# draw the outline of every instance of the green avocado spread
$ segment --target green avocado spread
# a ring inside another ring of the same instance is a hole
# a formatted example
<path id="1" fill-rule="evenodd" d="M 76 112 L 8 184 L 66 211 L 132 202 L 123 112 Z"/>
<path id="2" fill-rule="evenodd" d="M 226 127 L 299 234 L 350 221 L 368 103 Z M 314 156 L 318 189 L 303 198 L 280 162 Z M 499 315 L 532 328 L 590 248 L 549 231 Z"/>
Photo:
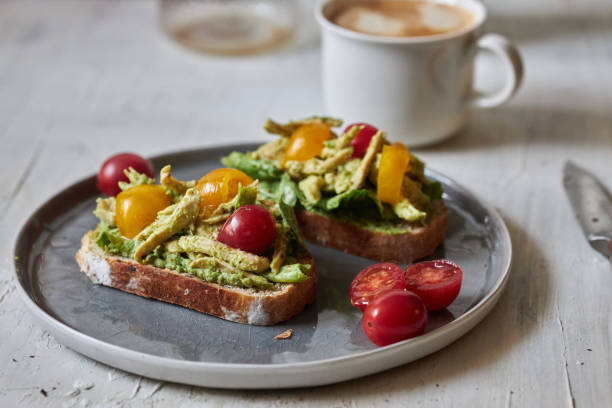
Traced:
<path id="1" fill-rule="evenodd" d="M 259 192 L 257 181 L 247 186 L 241 186 L 237 195 L 229 202 L 221 204 L 211 215 L 205 218 L 200 213 L 200 197 L 195 181 L 182 182 L 173 178 L 170 173 L 170 165 L 161 170 L 161 186 L 173 204 L 158 212 L 156 219 L 132 239 L 123 236 L 115 222 L 115 197 L 99 198 L 94 214 L 101 220 L 96 230 L 96 243 L 106 253 L 132 259 L 138 262 L 191 275 L 205 281 L 222 285 L 245 288 L 273 289 L 276 284 L 302 282 L 309 279 L 311 265 L 298 263 L 305 248 L 298 232 L 293 209 L 283 203 L 275 203 L 265 199 Z M 268 209 L 275 219 L 277 231 L 274 247 L 267 256 L 261 256 L 230 247 L 216 240 L 216 236 L 224 223 L 235 210 L 245 204 L 256 204 Z M 125 172 L 130 182 L 121 183 L 120 187 L 124 191 L 142 184 L 155 184 L 154 180 L 131 169 Z"/>
<path id="2" fill-rule="evenodd" d="M 312 117 L 283 124 L 268 120 L 264 126 L 265 130 L 280 137 L 252 151 L 245 153 L 235 151 L 222 159 L 225 166 L 241 170 L 260 181 L 259 187 L 261 196 L 277 202 L 282 201 L 290 207 L 300 206 L 310 211 L 358 225 L 363 228 L 388 233 L 401 233 L 427 224 L 436 202 L 441 199 L 443 191 L 440 183 L 429 179 L 425 175 L 425 165 L 416 155 L 410 154 L 404 175 L 400 173 L 398 182 L 401 186 L 401 200 L 392 204 L 380 200 L 377 191 L 378 174 L 384 146 L 390 145 L 384 132 L 379 131 L 372 137 L 366 150 L 362 157 L 353 157 L 352 142 L 362 128 L 359 124 L 339 135 L 331 131 L 331 137 L 325 141 L 321 152 L 316 156 L 304 161 L 285 161 L 285 155 L 293 134 L 303 126 L 311 124 L 325 124 L 331 128 L 341 126 L 342 120 L 320 117 Z"/>

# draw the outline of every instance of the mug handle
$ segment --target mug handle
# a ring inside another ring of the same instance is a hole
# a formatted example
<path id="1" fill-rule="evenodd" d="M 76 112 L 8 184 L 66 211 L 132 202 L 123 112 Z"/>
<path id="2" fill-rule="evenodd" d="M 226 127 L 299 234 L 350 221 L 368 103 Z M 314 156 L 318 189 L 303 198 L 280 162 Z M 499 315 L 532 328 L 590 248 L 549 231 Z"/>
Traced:
<path id="1" fill-rule="evenodd" d="M 481 108 L 490 108 L 498 106 L 510 99 L 519 88 L 523 77 L 523 66 L 522 59 L 516 47 L 506 38 L 498 34 L 488 33 L 479 38 L 476 45 L 479 51 L 486 50 L 490 51 L 500 59 L 505 69 L 507 79 L 505 84 L 500 90 L 490 93 L 484 93 L 475 90 L 473 95 L 469 102 L 472 107 Z"/>

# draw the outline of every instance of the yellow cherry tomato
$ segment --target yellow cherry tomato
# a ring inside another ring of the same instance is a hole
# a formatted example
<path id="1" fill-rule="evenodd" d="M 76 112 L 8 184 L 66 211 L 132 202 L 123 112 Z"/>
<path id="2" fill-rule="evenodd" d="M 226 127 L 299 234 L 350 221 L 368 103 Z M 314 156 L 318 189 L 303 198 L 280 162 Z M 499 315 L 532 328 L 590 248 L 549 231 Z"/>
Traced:
<path id="1" fill-rule="evenodd" d="M 381 202 L 392 204 L 396 204 L 403 199 L 402 190 L 402 185 L 405 173 L 409 170 L 410 160 L 410 152 L 403 144 L 396 142 L 395 144 L 383 146 L 379 169 L 377 179 L 377 196 Z"/>
<path id="2" fill-rule="evenodd" d="M 285 152 L 283 163 L 283 168 L 288 161 L 298 161 L 303 162 L 319 155 L 322 151 L 324 146 L 324 142 L 329 139 L 331 135 L 331 131 L 329 126 L 322 123 L 312 123 L 303 125 L 293 132 L 288 142 Z"/>
<path id="3" fill-rule="evenodd" d="M 132 239 L 141 231 L 155 220 L 158 212 L 171 205 L 171 200 L 160 185 L 143 184 L 128 189 L 118 194 L 116 198 L 116 207 L 115 214 L 116 224 L 123 236 Z"/>
<path id="4" fill-rule="evenodd" d="M 221 168 L 212 171 L 201 178 L 197 185 L 201 198 L 201 207 L 200 216 L 207 217 L 221 204 L 230 201 L 237 195 L 240 185 L 245 186 L 251 184 L 254 180 L 250 178 L 247 174 L 239 170 L 227 168 Z"/>

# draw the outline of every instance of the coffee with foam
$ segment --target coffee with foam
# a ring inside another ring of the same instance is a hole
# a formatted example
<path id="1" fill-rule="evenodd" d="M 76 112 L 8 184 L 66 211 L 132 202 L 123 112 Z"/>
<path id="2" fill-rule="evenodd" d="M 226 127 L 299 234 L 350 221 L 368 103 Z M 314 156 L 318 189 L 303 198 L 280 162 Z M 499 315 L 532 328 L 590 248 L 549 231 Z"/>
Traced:
<path id="1" fill-rule="evenodd" d="M 333 23 L 353 31 L 372 35 L 394 37 L 417 37 L 437 35 L 458 31 L 469 27 L 474 21 L 473 15 L 467 10 L 461 7 L 432 1 L 393 0 L 378 0 L 376 1 L 358 1 L 347 4 L 340 8 L 330 19 Z"/>

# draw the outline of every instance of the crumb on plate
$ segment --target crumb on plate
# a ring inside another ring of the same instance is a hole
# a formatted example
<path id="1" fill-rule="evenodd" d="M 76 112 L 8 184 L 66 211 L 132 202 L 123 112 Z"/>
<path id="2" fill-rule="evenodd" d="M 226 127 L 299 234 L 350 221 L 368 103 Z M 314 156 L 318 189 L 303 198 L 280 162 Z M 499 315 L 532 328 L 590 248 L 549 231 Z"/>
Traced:
<path id="1" fill-rule="evenodd" d="M 275 336 L 274 339 L 280 339 L 282 340 L 291 338 L 293 333 L 293 329 L 289 329 Z"/>

